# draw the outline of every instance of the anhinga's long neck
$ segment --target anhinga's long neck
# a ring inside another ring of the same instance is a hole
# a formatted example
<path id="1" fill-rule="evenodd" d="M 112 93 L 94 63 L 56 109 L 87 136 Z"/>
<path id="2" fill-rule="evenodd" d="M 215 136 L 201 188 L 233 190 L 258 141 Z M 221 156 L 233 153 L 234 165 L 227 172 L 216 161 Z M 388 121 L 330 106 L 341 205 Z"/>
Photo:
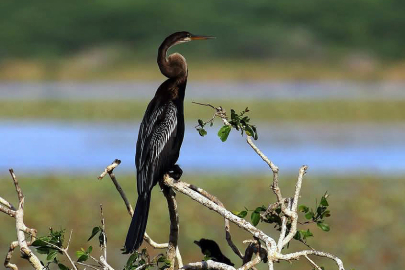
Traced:
<path id="1" fill-rule="evenodd" d="M 184 57 L 177 53 L 171 55 L 167 58 L 167 52 L 169 48 L 176 44 L 176 43 L 171 40 L 166 39 L 159 48 L 158 53 L 157 62 L 159 67 L 162 74 L 169 78 L 178 78 L 187 76 L 187 65 Z"/>

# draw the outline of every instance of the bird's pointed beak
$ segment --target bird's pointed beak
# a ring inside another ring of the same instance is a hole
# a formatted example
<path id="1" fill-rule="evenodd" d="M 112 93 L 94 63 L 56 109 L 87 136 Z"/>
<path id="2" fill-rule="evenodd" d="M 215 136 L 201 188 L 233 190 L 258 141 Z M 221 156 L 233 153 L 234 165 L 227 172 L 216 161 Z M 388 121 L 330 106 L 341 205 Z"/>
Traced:
<path id="1" fill-rule="evenodd" d="M 194 243 L 200 247 L 200 245 L 199 241 L 194 241 Z"/>
<path id="2" fill-rule="evenodd" d="M 203 40 L 210 39 L 214 39 L 217 37 L 211 36 L 195 35 L 191 35 L 190 39 L 193 40 Z"/>

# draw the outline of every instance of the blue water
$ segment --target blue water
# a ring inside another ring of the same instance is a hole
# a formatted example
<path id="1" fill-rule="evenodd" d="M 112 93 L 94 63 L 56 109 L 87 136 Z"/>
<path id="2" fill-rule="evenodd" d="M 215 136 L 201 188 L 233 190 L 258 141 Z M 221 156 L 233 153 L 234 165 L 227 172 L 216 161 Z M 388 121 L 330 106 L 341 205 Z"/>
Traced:
<path id="1" fill-rule="evenodd" d="M 355 99 L 374 100 L 405 100 L 405 82 L 363 82 L 341 81 L 286 81 L 279 82 L 231 81 L 199 82 L 189 80 L 187 88 L 187 98 L 196 99 L 214 98 L 219 99 L 275 99 L 288 99 L 301 100 L 312 99 L 323 100 L 330 99 L 351 100 Z M 103 100 L 150 99 L 161 82 L 91 82 L 87 83 L 77 82 L 42 82 L 38 83 L 32 82 L 25 83 L 19 82 L 0 82 L 0 99 L 37 100 L 45 99 L 60 100 Z"/>
<path id="2" fill-rule="evenodd" d="M 302 164 L 309 165 L 310 174 L 372 174 L 401 175 L 405 174 L 405 124 L 319 124 L 315 123 L 307 124 L 285 123 L 283 124 L 272 124 L 258 125 L 259 135 L 258 146 L 274 163 L 280 167 L 281 173 L 296 173 Z M 78 123 L 38 121 L 12 121 L 2 120 L 0 124 L 0 174 L 6 173 L 8 168 L 13 168 L 20 173 L 68 173 L 75 174 L 79 172 L 98 174 L 117 157 L 123 162 L 118 169 L 122 172 L 134 172 L 134 155 L 139 123 L 127 122 Z M 201 138 L 193 127 L 193 123 L 187 123 L 185 137 L 179 162 L 185 172 L 232 173 L 268 173 L 268 168 L 237 132 L 232 131 L 227 142 L 223 144 L 215 134 L 219 127 L 209 128 L 207 137 Z"/>

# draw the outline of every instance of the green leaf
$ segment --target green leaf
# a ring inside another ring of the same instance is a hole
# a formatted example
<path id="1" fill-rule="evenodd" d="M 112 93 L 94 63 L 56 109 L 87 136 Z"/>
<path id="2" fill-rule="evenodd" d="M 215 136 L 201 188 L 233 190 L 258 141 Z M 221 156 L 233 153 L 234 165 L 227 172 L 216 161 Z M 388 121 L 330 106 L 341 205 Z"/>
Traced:
<path id="1" fill-rule="evenodd" d="M 86 255 L 86 252 L 83 250 L 79 250 L 81 251 L 76 251 L 76 257 L 79 258 L 84 255 Z"/>
<path id="2" fill-rule="evenodd" d="M 46 247 L 39 247 L 35 249 L 37 250 L 37 252 L 41 254 L 48 254 L 52 248 Z"/>
<path id="3" fill-rule="evenodd" d="M 95 227 L 92 229 L 92 233 L 91 235 L 88 239 L 88 241 L 89 241 L 102 230 L 101 229 L 100 227 Z"/>
<path id="4" fill-rule="evenodd" d="M 88 254 L 90 254 L 92 251 L 92 246 L 89 246 L 86 252 Z"/>
<path id="5" fill-rule="evenodd" d="M 88 260 L 89 256 L 88 254 L 83 254 L 83 255 L 79 257 L 77 261 L 79 262 L 83 262 L 87 260 Z"/>
<path id="6" fill-rule="evenodd" d="M 227 140 L 227 139 L 231 130 L 231 126 L 225 125 L 219 130 L 218 135 L 223 143 L 224 142 Z"/>
<path id="7" fill-rule="evenodd" d="M 304 205 L 300 205 L 298 208 L 298 211 L 306 213 L 310 210 L 309 209 L 308 207 Z"/>
<path id="8" fill-rule="evenodd" d="M 252 211 L 251 218 L 252 224 L 255 226 L 259 223 L 260 219 L 260 213 L 255 211 L 253 213 Z"/>
<path id="9" fill-rule="evenodd" d="M 102 230 L 99 235 L 99 241 L 100 247 L 105 245 L 104 240 L 107 242 L 107 238 L 104 231 Z M 105 240 L 104 238 L 105 235 Z"/>
<path id="10" fill-rule="evenodd" d="M 165 256 L 162 256 L 158 258 L 157 262 L 165 262 L 166 258 Z"/>
<path id="11" fill-rule="evenodd" d="M 210 122 L 210 127 L 212 127 L 213 126 L 213 122 Z"/>
<path id="12" fill-rule="evenodd" d="M 314 216 L 314 214 L 312 210 L 310 211 L 309 212 L 305 214 L 305 218 L 309 220 L 313 218 Z"/>
<path id="13" fill-rule="evenodd" d="M 207 131 L 205 129 L 201 128 L 199 128 L 198 131 L 200 136 L 205 137 L 203 136 L 207 135 Z"/>
<path id="14" fill-rule="evenodd" d="M 255 210 L 255 212 L 257 212 L 266 211 L 267 209 L 263 206 L 259 206 L 261 207 L 257 207 Z"/>
<path id="15" fill-rule="evenodd" d="M 232 211 L 233 214 L 241 218 L 242 218 L 246 217 L 247 213 L 247 211 Z"/>
<path id="16" fill-rule="evenodd" d="M 198 124 L 202 127 L 204 127 L 204 122 L 200 119 L 198 119 Z"/>
<path id="17" fill-rule="evenodd" d="M 231 119 L 234 121 L 238 121 L 239 119 L 239 117 L 233 109 L 231 109 Z"/>
<path id="18" fill-rule="evenodd" d="M 32 246 L 37 247 L 46 247 L 47 245 L 47 243 L 40 239 L 35 240 L 32 244 Z"/>
<path id="19" fill-rule="evenodd" d="M 245 126 L 245 131 L 247 135 L 253 137 L 254 136 L 254 132 L 252 128 L 248 125 Z"/>
<path id="20" fill-rule="evenodd" d="M 252 128 L 254 132 L 254 137 L 253 135 L 254 140 L 257 140 L 258 139 L 258 135 L 256 127 L 252 125 L 251 128 Z"/>
<path id="21" fill-rule="evenodd" d="M 293 238 L 297 240 L 301 240 L 301 231 L 297 231 Z"/>
<path id="22" fill-rule="evenodd" d="M 303 230 L 301 232 L 303 236 L 303 239 L 305 239 L 309 237 L 313 237 L 312 231 L 311 233 L 309 229 L 307 231 Z"/>
<path id="23" fill-rule="evenodd" d="M 58 263 L 58 266 L 60 270 L 69 270 L 69 268 L 63 264 L 62 263 Z"/>
<path id="24" fill-rule="evenodd" d="M 325 210 L 327 211 L 323 212 L 322 217 L 330 217 L 331 216 L 330 211 L 331 210 Z"/>
<path id="25" fill-rule="evenodd" d="M 320 205 L 325 206 L 329 206 L 329 205 L 326 198 L 323 196 L 321 199 Z"/>
<path id="26" fill-rule="evenodd" d="M 322 230 L 326 232 L 330 231 L 330 228 L 328 224 L 322 222 L 318 222 L 317 225 L 318 227 L 322 229 Z"/>
<path id="27" fill-rule="evenodd" d="M 57 251 L 55 250 L 51 250 L 53 251 L 50 251 L 47 257 L 47 259 L 48 261 L 52 261 L 57 255 Z"/>
<path id="28" fill-rule="evenodd" d="M 246 116 L 242 118 L 241 121 L 241 122 L 248 123 L 250 120 L 251 119 L 247 116 Z"/>
<path id="29" fill-rule="evenodd" d="M 135 262 L 138 257 L 138 253 L 136 252 L 132 254 L 127 261 L 126 265 L 128 269 L 133 263 L 134 262 Z"/>

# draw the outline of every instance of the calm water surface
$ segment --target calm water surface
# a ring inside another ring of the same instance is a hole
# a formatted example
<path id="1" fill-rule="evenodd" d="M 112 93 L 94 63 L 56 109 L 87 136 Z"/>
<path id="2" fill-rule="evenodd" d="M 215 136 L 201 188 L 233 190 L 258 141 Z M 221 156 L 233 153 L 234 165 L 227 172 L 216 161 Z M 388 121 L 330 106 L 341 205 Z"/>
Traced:
<path id="1" fill-rule="evenodd" d="M 243 81 L 236 82 L 232 81 L 201 82 L 189 81 L 187 87 L 187 97 L 193 99 L 215 98 L 216 99 L 243 99 L 247 98 L 260 99 L 292 99 L 296 100 L 317 99 L 343 99 L 392 100 L 405 99 L 405 83 L 397 82 L 361 82 L 339 81 L 317 81 L 267 82 Z M 92 82 L 86 83 L 70 82 L 8 83 L 0 82 L 0 99 L 4 100 L 11 99 L 20 99 L 33 100 L 37 99 L 75 100 L 79 99 L 86 100 L 93 100 L 97 99 L 101 100 L 112 99 L 120 100 L 127 99 L 150 99 L 153 94 L 161 82 Z"/>
<path id="2" fill-rule="evenodd" d="M 257 144 L 280 168 L 282 172 L 297 172 L 299 167 L 304 164 L 309 165 L 311 174 L 359 174 L 363 173 L 374 174 L 400 175 L 405 174 L 405 124 L 324 124 L 306 124 L 287 123 L 283 124 L 258 124 L 259 136 Z M 139 123 L 128 122 L 78 123 L 38 121 L 12 121 L 2 120 L 0 124 L 0 171 L 5 172 L 11 167 L 20 173 L 70 173 L 74 174 L 78 172 L 99 173 L 116 158 L 123 160 L 119 170 L 127 172 L 134 172 L 134 155 Z M 186 133 L 179 162 L 186 172 L 200 172 L 204 171 L 230 173 L 236 172 L 253 173 L 263 173 L 268 171 L 267 167 L 237 132 L 232 131 L 227 142 L 223 144 L 216 135 L 219 126 L 209 129 L 207 137 L 201 138 L 193 127 L 193 123 L 186 123 Z"/>

